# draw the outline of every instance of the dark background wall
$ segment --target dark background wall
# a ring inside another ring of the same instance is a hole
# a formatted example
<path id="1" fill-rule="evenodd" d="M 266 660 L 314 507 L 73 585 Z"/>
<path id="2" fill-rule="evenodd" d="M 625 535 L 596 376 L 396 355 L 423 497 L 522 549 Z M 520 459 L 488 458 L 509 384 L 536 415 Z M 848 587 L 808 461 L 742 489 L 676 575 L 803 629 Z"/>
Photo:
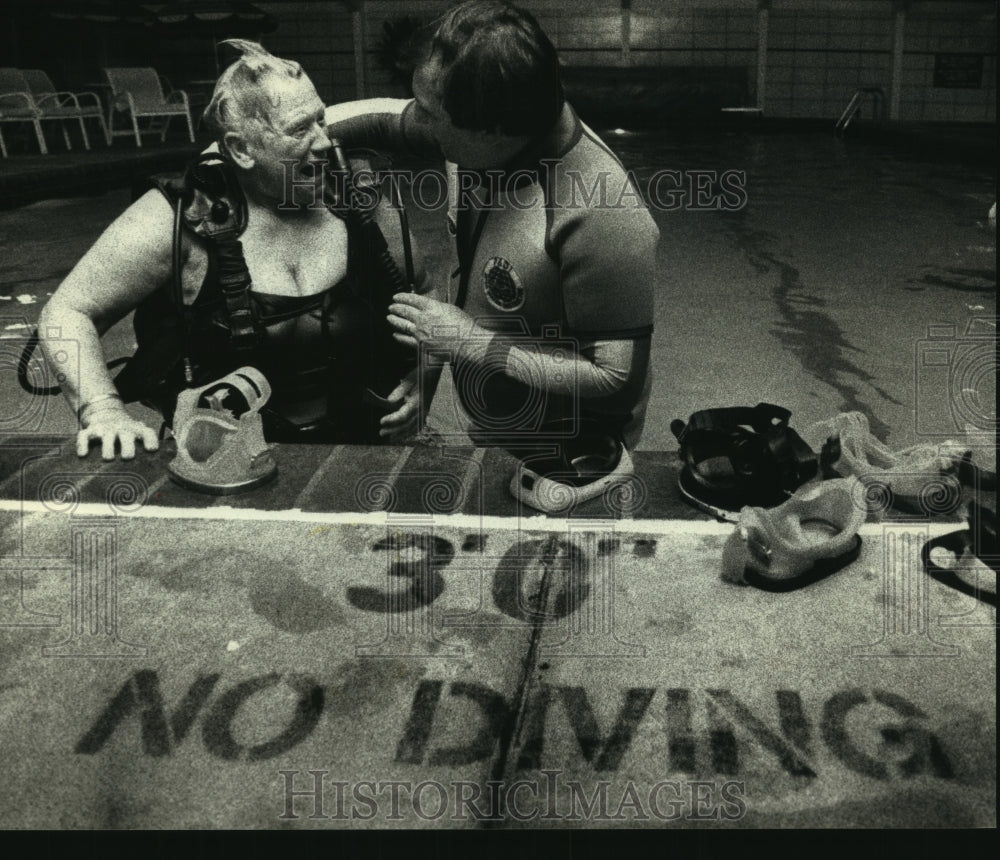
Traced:
<path id="1" fill-rule="evenodd" d="M 641 107 L 666 113 L 724 105 L 755 105 L 762 98 L 767 116 L 837 118 L 857 87 L 877 86 L 889 93 L 892 82 L 892 51 L 898 11 L 904 13 L 898 120 L 996 122 L 996 3 L 991 0 L 620 0 L 523 0 L 522 5 L 534 12 L 558 48 L 565 65 L 579 83 L 580 98 L 606 99 L 632 111 Z M 212 35 L 164 38 L 148 27 L 51 18 L 52 0 L 6 0 L 0 13 L 0 65 L 46 68 L 59 85 L 76 88 L 100 82 L 103 65 L 153 65 L 175 85 L 198 89 L 190 81 L 214 78 L 216 67 Z M 408 16 L 428 20 L 450 4 L 435 0 L 261 0 L 256 4 L 277 18 L 278 28 L 260 38 L 273 52 L 302 61 L 323 97 L 332 102 L 368 95 L 403 95 L 405 91 L 378 59 L 384 24 Z M 766 90 L 758 92 L 757 54 L 761 4 L 767 9 Z M 154 10 L 164 4 L 140 4 Z M 364 47 L 360 61 L 355 46 Z"/>

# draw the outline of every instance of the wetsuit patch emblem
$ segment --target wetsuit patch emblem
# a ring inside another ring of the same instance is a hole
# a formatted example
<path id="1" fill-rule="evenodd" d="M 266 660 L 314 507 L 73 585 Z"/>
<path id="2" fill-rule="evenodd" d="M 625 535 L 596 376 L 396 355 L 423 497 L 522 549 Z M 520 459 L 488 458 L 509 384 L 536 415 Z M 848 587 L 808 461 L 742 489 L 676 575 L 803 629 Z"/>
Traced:
<path id="1" fill-rule="evenodd" d="M 523 284 L 509 261 L 501 257 L 493 257 L 486 264 L 483 271 L 483 287 L 487 298 L 491 304 L 499 310 L 508 311 L 518 310 L 524 303 L 525 295 Z"/>

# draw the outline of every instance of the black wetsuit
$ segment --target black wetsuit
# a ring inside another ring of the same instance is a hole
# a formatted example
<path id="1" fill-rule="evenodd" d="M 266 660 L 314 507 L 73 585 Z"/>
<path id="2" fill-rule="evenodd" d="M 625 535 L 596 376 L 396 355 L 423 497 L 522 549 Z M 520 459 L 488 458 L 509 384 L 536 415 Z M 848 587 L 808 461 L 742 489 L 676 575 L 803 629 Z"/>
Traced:
<path id="1" fill-rule="evenodd" d="M 379 423 L 386 410 L 366 402 L 365 389 L 372 386 L 384 397 L 408 369 L 385 358 L 391 350 L 384 314 L 363 287 L 378 273 L 370 236 L 360 236 L 348 220 L 348 268 L 345 278 L 321 293 L 304 297 L 276 295 L 249 290 L 245 294 L 254 322 L 255 337 L 241 343 L 232 337 L 229 308 L 220 284 L 218 244 L 200 229 L 206 219 L 193 217 L 192 210 L 210 211 L 211 197 L 199 207 L 191 204 L 190 178 L 187 174 L 183 180 L 157 178 L 156 185 L 174 207 L 179 198 L 186 203 L 183 226 L 188 236 L 207 250 L 208 268 L 197 298 L 185 309 L 170 282 L 154 292 L 137 307 L 133 322 L 139 350 L 115 380 L 125 401 L 139 400 L 160 411 L 169 426 L 180 390 L 204 385 L 246 364 L 258 368 L 270 382 L 273 394 L 261 413 L 267 441 L 377 444 Z M 193 380 L 186 382 L 183 357 L 191 359 Z M 243 201 L 230 199 L 231 209 L 238 210 Z M 231 234 L 241 233 L 245 224 L 235 226 Z M 226 193 L 242 194 L 236 186 Z"/>

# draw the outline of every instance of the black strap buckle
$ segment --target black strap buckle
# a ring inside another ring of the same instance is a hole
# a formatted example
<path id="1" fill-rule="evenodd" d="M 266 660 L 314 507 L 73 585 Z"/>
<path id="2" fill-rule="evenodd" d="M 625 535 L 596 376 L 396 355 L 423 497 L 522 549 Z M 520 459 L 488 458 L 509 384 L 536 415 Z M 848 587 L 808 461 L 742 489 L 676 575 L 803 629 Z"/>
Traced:
<path id="1" fill-rule="evenodd" d="M 259 345 L 262 334 L 250 300 L 251 280 L 239 239 L 230 236 L 216 241 L 218 270 L 218 279 L 226 306 L 231 343 L 234 349 L 241 351 L 253 349 Z"/>

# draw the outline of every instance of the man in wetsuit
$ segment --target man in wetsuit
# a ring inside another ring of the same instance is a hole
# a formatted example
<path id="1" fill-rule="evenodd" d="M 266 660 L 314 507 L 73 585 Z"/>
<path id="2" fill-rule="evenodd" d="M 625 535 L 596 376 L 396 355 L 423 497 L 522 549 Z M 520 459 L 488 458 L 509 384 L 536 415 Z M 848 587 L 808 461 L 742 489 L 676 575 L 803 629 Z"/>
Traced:
<path id="1" fill-rule="evenodd" d="M 169 425 L 179 390 L 204 384 L 249 364 L 266 376 L 274 392 L 262 415 L 268 441 L 375 442 L 412 433 L 419 406 L 416 374 L 402 369 L 376 399 L 365 397 L 368 364 L 393 345 L 382 308 L 371 308 L 367 291 L 374 251 L 370 232 L 361 238 L 344 212 L 322 203 L 318 163 L 328 159 L 331 142 L 324 128 L 324 105 L 298 63 L 276 58 L 254 42 L 231 41 L 243 55 L 221 75 L 204 119 L 215 135 L 219 154 L 200 158 L 182 180 L 164 181 L 141 197 L 107 229 L 66 278 L 42 312 L 38 330 L 51 365 L 60 340 L 79 342 L 79 366 L 61 367 L 61 387 L 82 421 L 76 447 L 81 457 L 98 441 L 105 459 L 134 457 L 137 438 L 149 450 L 157 449 L 157 433 L 128 414 L 122 403 L 138 399 L 160 410 Z M 99 337 L 132 309 L 139 349 L 115 381 L 106 368 Z M 381 206 L 376 214 L 391 252 L 401 245 L 400 227 L 391 210 Z M 416 289 L 426 289 L 421 271 L 413 270 Z M 386 330 L 383 343 L 374 343 L 379 320 Z"/>
<path id="2" fill-rule="evenodd" d="M 449 217 L 459 259 L 447 302 L 416 295 L 398 295 L 389 315 L 401 341 L 420 348 L 425 360 L 445 355 L 451 361 L 457 391 L 476 441 L 509 447 L 551 436 L 555 440 L 584 425 L 619 438 L 631 449 L 639 441 L 650 387 L 649 359 L 658 229 L 620 162 L 563 98 L 556 50 L 530 14 L 501 2 L 478 0 L 456 6 L 435 23 L 413 74 L 413 100 L 375 99 L 328 107 L 328 130 L 348 143 L 446 159 L 451 202 Z"/>

